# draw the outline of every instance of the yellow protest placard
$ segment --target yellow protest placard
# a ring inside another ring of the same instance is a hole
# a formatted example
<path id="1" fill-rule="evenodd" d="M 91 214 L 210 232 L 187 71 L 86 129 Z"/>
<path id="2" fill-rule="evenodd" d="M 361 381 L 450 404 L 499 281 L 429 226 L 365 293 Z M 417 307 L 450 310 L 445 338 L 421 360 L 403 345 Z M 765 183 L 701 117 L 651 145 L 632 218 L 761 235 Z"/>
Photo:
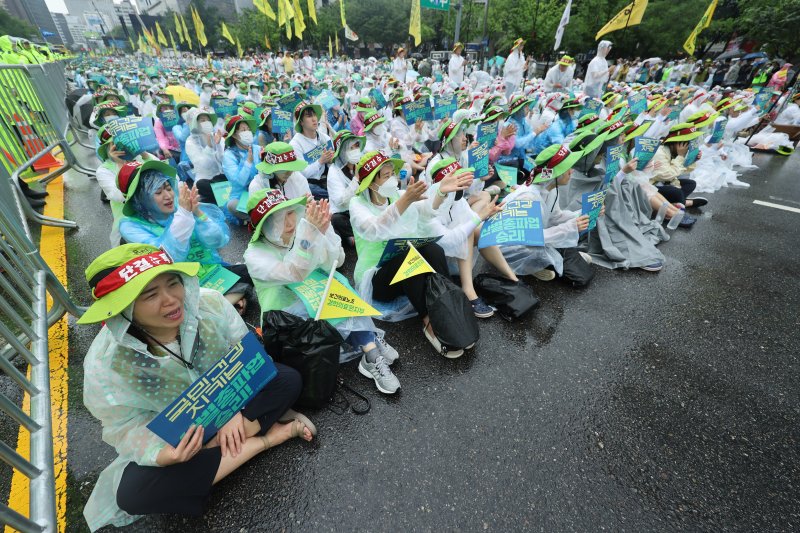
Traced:
<path id="1" fill-rule="evenodd" d="M 320 314 L 320 319 L 329 319 L 364 316 L 379 316 L 382 314 L 362 299 L 354 292 L 344 286 L 341 282 L 334 278 L 331 281 L 330 289 Z"/>

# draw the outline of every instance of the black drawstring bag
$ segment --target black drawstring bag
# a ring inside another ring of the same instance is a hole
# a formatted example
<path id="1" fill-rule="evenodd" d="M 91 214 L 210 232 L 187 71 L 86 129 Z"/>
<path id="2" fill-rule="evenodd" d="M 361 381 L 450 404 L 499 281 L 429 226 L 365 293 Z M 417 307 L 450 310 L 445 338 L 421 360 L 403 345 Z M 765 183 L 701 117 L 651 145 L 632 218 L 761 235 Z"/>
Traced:
<path id="1" fill-rule="evenodd" d="M 471 305 L 461 289 L 446 277 L 438 273 L 432 273 L 426 277 L 426 304 L 428 309 L 429 319 L 434 333 L 443 346 L 443 350 L 452 349 L 462 349 L 473 345 L 479 338 L 478 324 Z"/>
<path id="2" fill-rule="evenodd" d="M 594 272 L 591 266 L 581 256 L 576 248 L 556 249 L 563 256 L 563 272 L 559 279 L 575 288 L 586 288 L 594 277 Z"/>
<path id="3" fill-rule="evenodd" d="M 262 336 L 265 349 L 276 361 L 296 369 L 302 376 L 303 386 L 297 402 L 299 406 L 316 409 L 325 406 L 331 399 L 336 388 L 339 363 L 340 346 L 343 342 L 342 337 L 334 327 L 324 320 L 305 319 L 282 311 L 269 311 L 262 316 Z"/>
<path id="4" fill-rule="evenodd" d="M 474 281 L 476 292 L 491 305 L 497 308 L 498 312 L 503 319 L 510 321 L 520 318 L 529 311 L 537 307 L 541 303 L 532 288 L 523 282 L 515 282 L 504 277 L 487 273 L 477 275 Z"/>

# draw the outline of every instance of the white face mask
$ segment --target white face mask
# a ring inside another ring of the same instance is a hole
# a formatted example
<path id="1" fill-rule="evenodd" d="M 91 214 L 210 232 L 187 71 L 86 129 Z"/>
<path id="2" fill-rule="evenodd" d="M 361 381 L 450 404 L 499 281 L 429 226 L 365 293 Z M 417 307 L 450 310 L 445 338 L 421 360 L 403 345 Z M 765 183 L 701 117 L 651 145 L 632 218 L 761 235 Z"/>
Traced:
<path id="1" fill-rule="evenodd" d="M 188 116 L 188 111 L 185 111 L 180 115 L 182 120 L 185 122 Z"/>
<path id="2" fill-rule="evenodd" d="M 346 158 L 347 163 L 352 164 L 356 164 L 360 160 L 361 156 L 361 151 L 357 148 L 353 148 L 346 152 Z"/>
<path id="3" fill-rule="evenodd" d="M 378 136 L 383 136 L 386 132 L 386 126 L 383 124 L 379 124 L 372 129 L 373 133 Z"/>
<path id="4" fill-rule="evenodd" d="M 211 94 L 212 92 L 212 88 L 210 87 L 204 87 L 203 90 L 204 93 L 207 94 Z"/>
<path id="5" fill-rule="evenodd" d="M 238 139 L 240 143 L 244 145 L 248 145 L 252 144 L 253 140 L 253 133 L 250 131 L 244 131 L 237 134 Z"/>
<path id="6" fill-rule="evenodd" d="M 386 198 L 388 198 L 392 196 L 398 191 L 399 181 L 397 177 L 393 175 L 388 180 L 378 187 L 377 193 Z"/>
<path id="7" fill-rule="evenodd" d="M 202 122 L 200 125 L 200 131 L 205 134 L 209 134 L 212 133 L 213 127 L 213 126 L 210 121 L 205 121 L 207 122 Z"/>

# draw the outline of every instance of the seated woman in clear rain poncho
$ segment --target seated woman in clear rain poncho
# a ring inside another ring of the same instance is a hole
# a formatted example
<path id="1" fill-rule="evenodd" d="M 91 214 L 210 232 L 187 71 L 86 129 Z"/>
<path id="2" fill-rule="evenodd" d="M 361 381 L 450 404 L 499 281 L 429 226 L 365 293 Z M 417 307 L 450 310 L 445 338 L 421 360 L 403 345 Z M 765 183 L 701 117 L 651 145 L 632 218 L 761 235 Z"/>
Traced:
<path id="1" fill-rule="evenodd" d="M 201 279 L 219 264 L 241 278 L 226 291 L 225 297 L 243 314 L 246 307 L 246 294 L 252 283 L 244 265 L 231 265 L 223 262 L 218 250 L 229 243 L 230 233 L 221 210 L 216 205 L 200 202 L 197 187 L 190 189 L 183 183 L 177 183 L 175 170 L 164 162 L 149 161 L 142 163 L 136 162 L 128 163 L 120 169 L 117 180 L 119 189 L 125 196 L 124 217 L 120 223 L 120 232 L 124 241 L 144 243 L 163 248 L 174 260 L 197 262 L 202 265 L 199 275 Z"/>
<path id="2" fill-rule="evenodd" d="M 253 276 L 262 312 L 279 310 L 305 318 L 309 317 L 309 312 L 301 300 L 287 285 L 294 283 L 302 283 L 314 270 L 320 270 L 327 279 L 331 270 L 342 266 L 345 256 L 340 239 L 331 226 L 331 215 L 327 200 L 316 201 L 305 196 L 287 200 L 279 190 L 263 190 L 249 197 L 248 205 L 253 235 L 244 256 L 247 265 Z M 374 380 L 378 391 L 392 395 L 399 389 L 400 383 L 388 367 L 398 359 L 398 354 L 383 338 L 383 332 L 377 329 L 369 317 L 351 317 L 330 322 L 353 350 L 341 352 L 342 363 L 361 353 L 359 372 Z M 341 276 L 340 282 L 349 285 L 346 279 Z"/>
<path id="3" fill-rule="evenodd" d="M 276 363 L 278 374 L 210 439 L 205 438 L 203 426 L 191 426 L 176 447 L 169 445 L 145 426 L 247 334 L 246 325 L 220 293 L 198 287 L 198 263 L 176 263 L 164 252 L 151 245 L 131 243 L 107 251 L 90 264 L 85 273 L 95 301 L 77 323 L 84 324 L 104 323 L 84 358 L 84 404 L 102 424 L 102 439 L 116 450 L 117 458 L 101 473 L 83 512 L 92 532 L 108 524 L 124 526 L 147 514 L 201 514 L 213 485 L 263 451 L 297 436 L 310 442 L 317 430 L 307 418 L 290 409 L 301 391 L 301 376 L 293 369 Z"/>

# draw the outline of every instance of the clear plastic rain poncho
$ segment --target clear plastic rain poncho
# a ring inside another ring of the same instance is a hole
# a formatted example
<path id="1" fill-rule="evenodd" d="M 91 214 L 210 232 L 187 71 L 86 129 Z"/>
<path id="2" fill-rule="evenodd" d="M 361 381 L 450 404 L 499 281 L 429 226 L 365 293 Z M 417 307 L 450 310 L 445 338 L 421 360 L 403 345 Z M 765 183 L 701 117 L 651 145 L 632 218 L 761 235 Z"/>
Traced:
<path id="1" fill-rule="evenodd" d="M 146 345 L 127 333 L 130 323 L 120 315 L 108 319 L 89 349 L 84 362 L 84 405 L 102 424 L 102 439 L 116 449 L 119 457 L 102 472 L 84 509 L 84 515 L 92 532 L 109 523 L 121 528 L 139 518 L 120 510 L 116 503 L 116 492 L 125 467 L 131 461 L 143 466 L 158 466 L 155 459 L 166 443 L 145 426 L 247 333 L 247 327 L 232 305 L 217 291 L 200 289 L 197 278 L 181 275 L 185 289 L 184 319 L 179 332 L 181 354 L 194 365 L 191 370 L 173 356 L 156 356 L 149 352 Z M 133 304 L 123 312 L 128 319 L 132 318 Z"/>
<path id="2" fill-rule="evenodd" d="M 217 250 L 227 244 L 230 239 L 230 232 L 225 222 L 223 212 L 215 205 L 203 203 L 201 208 L 207 219 L 202 221 L 178 205 L 178 189 L 176 180 L 154 170 L 142 172 L 136 193 L 130 201 L 137 214 L 132 217 L 125 217 L 120 223 L 120 233 L 127 242 L 138 242 L 164 248 L 176 262 L 187 261 L 198 262 L 204 265 L 221 264 L 222 260 Z M 155 203 L 154 195 L 166 182 L 175 193 L 174 202 L 175 209 L 173 213 L 164 214 Z"/>
<path id="3" fill-rule="evenodd" d="M 286 286 L 304 281 L 312 271 L 319 269 L 327 273 L 343 264 L 345 257 L 340 238 L 330 225 L 324 235 L 303 217 L 304 206 L 296 206 L 281 210 L 267 217 L 262 226 L 260 239 L 250 243 L 244 254 L 245 263 L 254 282 L 262 313 L 271 310 L 281 310 L 300 317 L 309 318 L 309 313 L 300 298 Z M 344 340 L 354 331 L 372 331 L 382 337 L 383 332 L 375 327 L 371 317 L 350 317 L 340 321 L 331 321 Z M 297 224 L 295 232 L 289 243 L 284 243 L 282 238 L 287 214 L 293 211 L 297 214 Z M 340 362 L 349 361 L 362 352 L 342 347 Z"/>

